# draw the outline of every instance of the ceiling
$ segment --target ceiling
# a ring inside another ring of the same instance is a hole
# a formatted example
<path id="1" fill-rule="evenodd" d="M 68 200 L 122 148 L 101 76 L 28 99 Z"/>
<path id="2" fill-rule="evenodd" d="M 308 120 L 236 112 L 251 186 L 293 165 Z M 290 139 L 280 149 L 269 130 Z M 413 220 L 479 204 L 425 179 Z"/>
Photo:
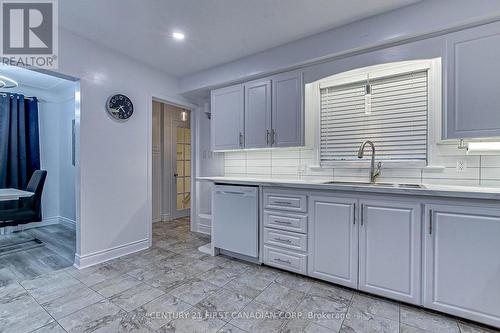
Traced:
<path id="1" fill-rule="evenodd" d="M 30 70 L 20 67 L 11 66 L 2 64 L 0 67 L 0 75 L 2 75 L 12 79 L 18 82 L 19 86 L 17 89 L 3 89 L 3 91 L 18 91 L 25 87 L 30 88 L 42 89 L 43 90 L 52 91 L 65 88 L 72 84 L 72 82 L 58 77 L 45 74 L 35 71 Z"/>
<path id="2" fill-rule="evenodd" d="M 66 29 L 178 77 L 186 75 L 218 65 L 342 25 L 414 3 L 421 0 L 212 0 L 87 0 L 83 1 L 59 1 L 59 25 Z M 186 34 L 186 39 L 181 42 L 172 39 L 171 34 L 176 29 Z"/>

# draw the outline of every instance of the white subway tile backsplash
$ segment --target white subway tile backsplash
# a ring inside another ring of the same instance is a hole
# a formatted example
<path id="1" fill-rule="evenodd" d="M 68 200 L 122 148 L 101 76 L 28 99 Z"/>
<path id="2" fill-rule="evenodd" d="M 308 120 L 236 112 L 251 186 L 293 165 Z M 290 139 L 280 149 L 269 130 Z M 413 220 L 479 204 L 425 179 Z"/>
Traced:
<path id="1" fill-rule="evenodd" d="M 356 168 L 356 160 L 344 166 L 332 168 L 317 168 L 317 164 L 315 150 L 308 148 L 280 148 L 271 150 L 236 152 L 225 152 L 225 174 L 229 176 L 233 175 L 253 177 L 299 179 L 307 179 L 313 181 L 327 181 L 331 180 L 348 181 L 369 181 L 368 158 L 363 166 Z M 382 182 L 395 182 L 451 185 L 500 187 L 500 156 L 472 156 L 466 155 L 466 151 L 458 148 L 456 143 L 448 142 L 436 145 L 437 155 L 432 160 L 432 166 L 438 166 L 438 168 L 424 168 L 409 164 L 404 164 L 400 166 L 382 164 L 381 174 L 378 180 Z M 465 161 L 465 170 L 457 171 L 457 163 L 460 159 Z"/>
<path id="2" fill-rule="evenodd" d="M 233 152 L 227 152 L 222 154 L 224 154 L 224 158 L 225 160 L 232 159 L 239 159 L 246 160 L 247 158 L 247 153 L 245 152 L 241 152 L 235 151 Z"/>
<path id="3" fill-rule="evenodd" d="M 271 167 L 271 160 L 269 159 L 247 159 L 246 163 L 247 167 Z"/>
<path id="4" fill-rule="evenodd" d="M 480 156 L 481 160 L 481 167 L 486 168 L 492 168 L 490 167 L 496 168 L 500 167 L 500 156 Z"/>
<path id="5" fill-rule="evenodd" d="M 272 166 L 272 174 L 275 175 L 290 175 L 296 177 L 294 178 L 298 178 L 298 167 L 288 166 Z"/>
<path id="6" fill-rule="evenodd" d="M 300 152 L 298 149 L 294 150 L 286 149 L 280 150 L 282 149 L 275 149 L 271 151 L 271 158 L 274 159 L 297 159 L 297 161 L 300 157 Z"/>
<path id="7" fill-rule="evenodd" d="M 256 151 L 252 150 L 247 152 L 247 158 L 250 159 L 254 160 L 259 159 L 265 159 L 267 160 L 271 158 L 271 152 L 270 150 Z"/>
<path id="8" fill-rule="evenodd" d="M 500 181 L 500 167 L 488 167 L 486 168 L 482 168 L 481 171 L 481 180 L 496 180 Z"/>
<path id="9" fill-rule="evenodd" d="M 268 177 L 272 176 L 271 175 L 271 167 L 269 166 L 265 167 L 257 166 L 247 166 L 246 170 L 247 174 L 252 175 L 265 175 Z"/>
<path id="10" fill-rule="evenodd" d="M 241 174 L 246 174 L 247 172 L 246 167 L 244 166 L 225 166 L 224 168 L 225 174 L 236 174 L 234 173 Z"/>
<path id="11" fill-rule="evenodd" d="M 500 187 L 500 180 L 481 180 L 480 186 L 491 187 Z"/>
<path id="12" fill-rule="evenodd" d="M 479 181 L 480 172 L 480 168 L 475 168 L 467 167 L 464 171 L 460 172 L 454 167 L 453 168 L 435 169 L 422 169 L 422 177 L 425 181 L 425 179 L 462 179 L 475 180 Z"/>
<path id="13" fill-rule="evenodd" d="M 225 159 L 224 162 L 224 166 L 227 167 L 245 167 L 247 161 L 245 160 L 247 159 Z"/>

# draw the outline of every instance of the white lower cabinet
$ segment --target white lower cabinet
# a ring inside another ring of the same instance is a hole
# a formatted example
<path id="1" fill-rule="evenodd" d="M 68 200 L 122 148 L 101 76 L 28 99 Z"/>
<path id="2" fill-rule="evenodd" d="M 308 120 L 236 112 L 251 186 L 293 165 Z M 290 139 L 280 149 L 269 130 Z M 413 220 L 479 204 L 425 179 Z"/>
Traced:
<path id="1" fill-rule="evenodd" d="M 420 304 L 421 284 L 421 206 L 418 204 L 389 201 L 370 201 L 360 201 L 359 246 L 359 289 L 371 293 L 414 304 Z"/>
<path id="2" fill-rule="evenodd" d="M 264 262 L 268 265 L 284 269 L 290 271 L 302 274 L 307 274 L 307 256 L 296 252 L 272 247 L 264 245 Z"/>
<path id="3" fill-rule="evenodd" d="M 377 196 L 363 195 L 359 197 L 336 195 L 327 192 L 303 193 L 297 191 L 293 194 L 303 202 L 308 202 L 300 214 L 288 212 L 266 210 L 264 225 L 264 263 L 277 267 L 374 294 L 454 315 L 500 328 L 500 207 L 491 202 L 472 204 L 460 199 L 456 201 L 449 199 L 450 204 L 437 204 L 417 198 L 399 200 L 393 196 Z"/>
<path id="4" fill-rule="evenodd" d="M 314 277 L 342 285 L 355 288 L 357 287 L 357 279 L 358 269 L 357 265 L 358 251 L 358 225 L 355 220 L 356 200 L 348 198 L 340 198 L 324 196 L 310 196 L 310 204 L 309 247 L 308 274 Z"/>
<path id="5" fill-rule="evenodd" d="M 500 328 L 500 209 L 452 205 L 426 205 L 425 243 L 425 261 L 424 306 L 433 309 L 495 326 Z"/>

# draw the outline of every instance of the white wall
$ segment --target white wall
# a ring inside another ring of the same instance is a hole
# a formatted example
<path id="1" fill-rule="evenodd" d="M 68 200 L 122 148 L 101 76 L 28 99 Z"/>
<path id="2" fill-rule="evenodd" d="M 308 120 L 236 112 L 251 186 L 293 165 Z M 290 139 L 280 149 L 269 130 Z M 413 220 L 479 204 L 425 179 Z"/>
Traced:
<path id="1" fill-rule="evenodd" d="M 77 174 L 77 185 L 80 189 L 80 198 L 77 197 L 77 219 L 80 211 L 80 219 L 77 223 L 77 246 L 76 265 L 86 266 L 130 252 L 149 247 L 151 239 L 151 195 L 148 184 L 150 180 L 151 108 L 152 96 L 167 99 L 180 100 L 177 94 L 177 80 L 159 71 L 138 63 L 127 57 L 61 29 L 59 36 L 59 73 L 79 78 L 81 95 L 80 114 L 76 121 L 80 136 L 79 155 L 80 170 Z M 123 93 L 129 96 L 133 102 L 135 108 L 133 116 L 125 122 L 118 122 L 110 118 L 105 110 L 105 101 L 112 93 Z"/>

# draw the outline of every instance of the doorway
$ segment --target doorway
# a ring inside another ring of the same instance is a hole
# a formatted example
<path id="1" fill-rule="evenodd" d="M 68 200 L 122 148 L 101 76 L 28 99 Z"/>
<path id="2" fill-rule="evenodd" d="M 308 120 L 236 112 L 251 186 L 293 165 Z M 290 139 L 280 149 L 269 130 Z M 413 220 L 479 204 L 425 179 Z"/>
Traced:
<path id="1" fill-rule="evenodd" d="M 191 118 L 189 110 L 157 100 L 153 100 L 152 113 L 152 222 L 168 221 L 189 216 L 191 204 Z"/>
<path id="2" fill-rule="evenodd" d="M 18 279 L 28 279 L 60 269 L 73 266 L 78 242 L 77 205 L 79 190 L 77 184 L 79 125 L 79 99 L 79 84 L 76 79 L 61 77 L 52 73 L 40 72 L 3 64 L 0 68 L 0 74 L 14 82 L 11 86 L 3 86 L 0 90 L 2 101 L 0 109 L 5 117 L 5 109 L 11 110 L 9 118 L 2 117 L 3 132 L 0 150 L 7 152 L 0 159 L 0 166 L 8 165 L 9 172 L 0 172 L 0 191 L 27 191 L 26 197 L 14 197 L 0 200 L 0 260 L 3 264 L 0 273 L 0 286 Z M 27 134 L 19 135 L 4 135 L 12 132 L 10 128 L 22 129 Z M 25 129 L 13 120 L 30 118 Z M 31 168 L 25 168 L 19 153 L 28 157 Z M 15 182 L 17 174 L 22 174 L 24 181 Z M 15 153 L 5 147 L 19 146 Z"/>

